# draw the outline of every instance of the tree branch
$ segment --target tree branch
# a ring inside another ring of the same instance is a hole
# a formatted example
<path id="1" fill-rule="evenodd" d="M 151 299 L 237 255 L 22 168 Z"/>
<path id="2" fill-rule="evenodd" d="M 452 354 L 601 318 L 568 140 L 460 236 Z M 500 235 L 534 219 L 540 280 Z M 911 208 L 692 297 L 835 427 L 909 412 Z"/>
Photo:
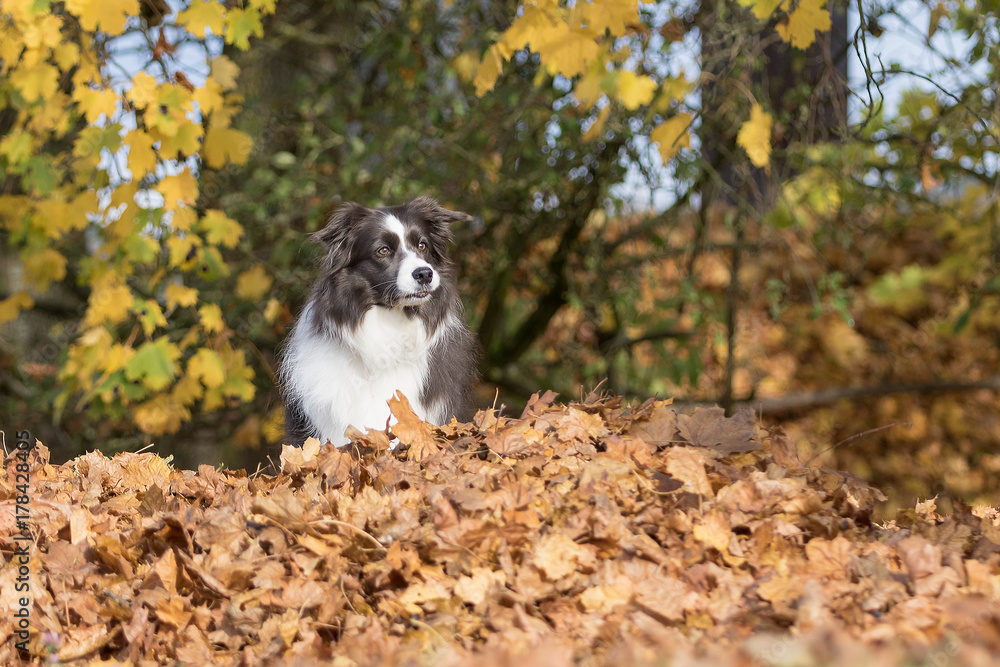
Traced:
<path id="1" fill-rule="evenodd" d="M 952 393 L 986 390 L 1000 392 L 1000 374 L 980 381 L 933 381 L 909 383 L 893 383 L 864 387 L 833 387 L 817 391 L 792 393 L 782 396 L 734 401 L 733 406 L 754 408 L 759 415 L 784 416 L 843 400 L 856 400 L 898 394 L 917 394 L 922 395 Z M 714 403 L 681 398 L 675 398 L 674 403 L 679 405 L 708 406 Z"/>

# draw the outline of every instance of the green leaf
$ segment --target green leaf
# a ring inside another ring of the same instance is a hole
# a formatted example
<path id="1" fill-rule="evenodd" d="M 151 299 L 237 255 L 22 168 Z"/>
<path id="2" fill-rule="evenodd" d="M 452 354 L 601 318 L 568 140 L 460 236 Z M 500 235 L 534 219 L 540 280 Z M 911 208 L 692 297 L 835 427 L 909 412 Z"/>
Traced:
<path id="1" fill-rule="evenodd" d="M 263 35 L 263 28 L 258 10 L 252 7 L 245 9 L 234 8 L 229 10 L 228 15 L 229 19 L 225 37 L 225 41 L 236 46 L 243 51 L 249 48 L 249 39 L 251 35 L 259 37 Z"/>
<path id="2" fill-rule="evenodd" d="M 146 264 L 154 262 L 157 256 L 159 249 L 159 245 L 153 239 L 143 236 L 137 234 L 133 234 L 126 239 L 123 245 L 126 257 L 131 261 L 138 264 Z"/>
<path id="3" fill-rule="evenodd" d="M 136 352 L 125 364 L 125 374 L 127 379 L 132 382 L 141 381 L 144 386 L 154 391 L 158 391 L 169 385 L 176 376 L 176 362 L 182 354 L 176 345 L 168 341 L 166 337 L 162 337 L 157 340 L 145 343 L 138 348 Z"/>
<path id="4" fill-rule="evenodd" d="M 926 271 L 919 265 L 912 264 L 905 267 L 898 273 L 890 273 L 882 276 L 868 290 L 871 297 L 881 305 L 889 306 L 900 313 L 906 313 L 926 304 L 926 294 L 923 288 L 927 277 Z"/>
<path id="5" fill-rule="evenodd" d="M 73 154 L 78 157 L 89 157 L 93 159 L 99 159 L 101 150 L 106 148 L 111 152 L 116 152 L 121 145 L 122 139 L 120 133 L 121 125 L 114 123 L 105 128 L 90 126 L 83 129 L 74 145 Z"/>
<path id="6" fill-rule="evenodd" d="M 47 155 L 40 155 L 30 158 L 27 162 L 27 172 L 23 179 L 23 183 L 26 189 L 38 195 L 47 195 L 55 189 L 59 178 L 55 165 L 51 156 Z"/>

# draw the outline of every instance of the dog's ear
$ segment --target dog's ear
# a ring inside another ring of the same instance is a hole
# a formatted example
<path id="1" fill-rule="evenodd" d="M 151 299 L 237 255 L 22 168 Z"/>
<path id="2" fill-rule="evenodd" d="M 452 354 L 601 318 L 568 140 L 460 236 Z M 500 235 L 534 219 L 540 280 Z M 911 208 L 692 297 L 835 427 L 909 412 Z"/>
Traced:
<path id="1" fill-rule="evenodd" d="M 425 220 L 432 223 L 448 226 L 455 222 L 464 222 L 472 220 L 473 217 L 463 212 L 454 211 L 444 208 L 434 199 L 425 195 L 421 195 L 410 201 L 407 206 Z"/>
<path id="2" fill-rule="evenodd" d="M 339 207 L 330 215 L 324 228 L 312 234 L 312 240 L 323 245 L 327 249 L 326 266 L 328 271 L 336 270 L 347 264 L 350 258 L 352 247 L 350 242 L 352 229 L 371 211 L 355 202 L 348 202 Z"/>
<path id="3" fill-rule="evenodd" d="M 410 201 L 407 206 L 411 211 L 430 224 L 432 235 L 436 237 L 437 247 L 442 248 L 453 240 L 449 227 L 456 222 L 466 222 L 472 220 L 472 216 L 462 212 L 450 210 L 443 207 L 433 198 L 421 195 Z"/>

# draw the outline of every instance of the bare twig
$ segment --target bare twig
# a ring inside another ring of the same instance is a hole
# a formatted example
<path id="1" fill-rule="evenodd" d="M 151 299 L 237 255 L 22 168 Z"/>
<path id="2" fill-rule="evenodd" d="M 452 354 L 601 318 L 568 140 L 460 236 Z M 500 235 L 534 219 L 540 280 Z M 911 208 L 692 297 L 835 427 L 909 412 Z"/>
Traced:
<path id="1" fill-rule="evenodd" d="M 804 467 L 808 467 L 811 462 L 817 458 L 830 451 L 847 443 L 865 436 L 873 434 L 893 427 L 900 426 L 911 427 L 912 423 L 906 422 L 904 423 L 894 423 L 874 428 L 858 433 L 847 438 L 819 452 L 805 462 Z"/>

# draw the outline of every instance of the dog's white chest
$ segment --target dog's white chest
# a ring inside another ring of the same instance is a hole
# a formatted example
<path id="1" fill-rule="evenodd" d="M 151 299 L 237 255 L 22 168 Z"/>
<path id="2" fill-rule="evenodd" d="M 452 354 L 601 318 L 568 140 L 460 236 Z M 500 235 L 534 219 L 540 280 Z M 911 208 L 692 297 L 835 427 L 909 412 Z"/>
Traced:
<path id="1" fill-rule="evenodd" d="M 391 309 L 374 307 L 365 314 L 358 329 L 345 336 L 345 341 L 356 355 L 358 361 L 366 368 L 374 372 L 387 371 L 404 366 L 426 364 L 431 341 L 422 320 L 416 317 L 408 317 L 399 309 Z"/>
<path id="2" fill-rule="evenodd" d="M 349 425 L 364 429 L 384 429 L 391 417 L 387 402 L 398 390 L 406 396 L 415 412 L 422 418 L 430 417 L 420 399 L 428 371 L 430 351 L 434 342 L 419 317 L 408 318 L 402 311 L 375 307 L 366 314 L 357 329 L 338 340 L 313 335 L 305 326 L 297 328 L 294 338 L 290 372 L 291 385 L 298 388 L 303 410 L 320 432 L 320 440 L 329 440 L 338 445 L 347 443 L 344 433 Z"/>

